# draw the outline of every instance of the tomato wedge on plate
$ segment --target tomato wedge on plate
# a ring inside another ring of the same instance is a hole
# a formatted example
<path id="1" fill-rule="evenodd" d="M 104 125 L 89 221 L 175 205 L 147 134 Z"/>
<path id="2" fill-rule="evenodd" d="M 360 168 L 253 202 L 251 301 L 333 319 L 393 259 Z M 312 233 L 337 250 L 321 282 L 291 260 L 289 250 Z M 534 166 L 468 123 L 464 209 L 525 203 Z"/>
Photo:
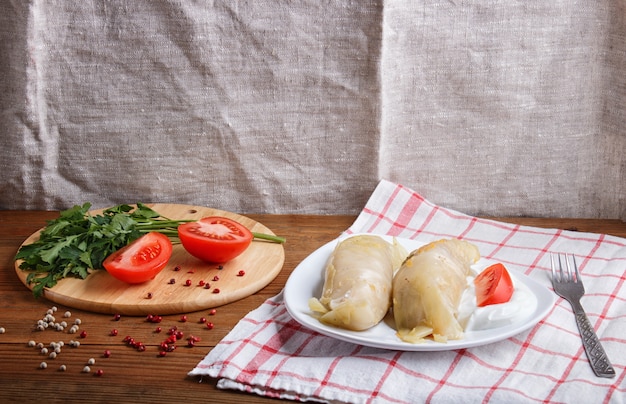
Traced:
<path id="1" fill-rule="evenodd" d="M 154 232 L 150 232 L 141 237 L 130 244 L 113 253 L 106 258 L 103 263 L 104 268 L 114 277 L 124 282 L 133 284 L 146 282 L 154 278 L 166 265 L 172 254 L 173 247 L 171 242 L 168 237 L 160 233 Z"/>
<path id="2" fill-rule="evenodd" d="M 178 227 L 178 231 L 179 237 L 184 248 L 192 255 L 201 260 L 214 263 L 224 263 L 233 259 L 245 251 L 253 239 L 253 235 L 251 231 L 236 221 L 223 217 L 214 216 L 203 218 L 195 222 L 185 223 Z"/>
<path id="3" fill-rule="evenodd" d="M 497 263 L 487 268 L 477 275 L 474 281 L 477 306 L 482 307 L 489 305 L 508 302 L 511 298 L 514 290 L 514 287 L 510 276 L 503 264 Z"/>

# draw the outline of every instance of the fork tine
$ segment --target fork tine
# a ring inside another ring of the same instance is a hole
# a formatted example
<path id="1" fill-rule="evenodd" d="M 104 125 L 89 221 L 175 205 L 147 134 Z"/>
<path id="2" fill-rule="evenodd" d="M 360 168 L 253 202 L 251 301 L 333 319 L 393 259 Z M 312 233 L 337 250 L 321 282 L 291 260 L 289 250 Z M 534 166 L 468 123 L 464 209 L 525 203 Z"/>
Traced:
<path id="1" fill-rule="evenodd" d="M 568 258 L 567 252 L 563 254 L 559 254 L 559 264 L 561 267 L 561 258 L 563 255 L 563 260 L 565 263 L 564 270 L 562 267 L 561 270 L 564 274 L 564 281 L 566 282 L 570 282 L 573 280 L 573 276 Z"/>
<path id="2" fill-rule="evenodd" d="M 556 266 L 555 264 L 554 253 L 550 253 L 551 266 L 552 280 L 554 282 L 558 282 L 557 275 Z"/>
<path id="3" fill-rule="evenodd" d="M 575 256 L 572 253 L 572 260 L 574 268 L 575 277 L 576 277 L 575 281 L 578 282 L 581 280 L 577 264 Z"/>
<path id="4" fill-rule="evenodd" d="M 578 269 L 576 260 L 575 255 L 569 254 L 571 261 L 568 257 L 568 254 L 564 253 L 564 257 L 566 273 L 566 277 L 565 282 L 579 282 L 580 278 L 579 270 Z M 559 265 L 560 263 L 560 253 L 559 255 Z M 570 264 L 570 260 L 571 262 L 573 264 Z M 573 265 L 573 270 L 572 268 Z"/>

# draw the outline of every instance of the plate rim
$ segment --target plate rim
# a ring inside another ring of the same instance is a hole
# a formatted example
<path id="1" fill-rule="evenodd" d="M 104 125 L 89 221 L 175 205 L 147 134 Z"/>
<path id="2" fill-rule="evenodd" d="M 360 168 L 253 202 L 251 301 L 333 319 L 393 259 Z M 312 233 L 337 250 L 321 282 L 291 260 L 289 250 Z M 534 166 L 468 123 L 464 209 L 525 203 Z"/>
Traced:
<path id="1" fill-rule="evenodd" d="M 370 347 L 399 351 L 413 351 L 420 352 L 457 350 L 491 344 L 504 340 L 521 333 L 535 326 L 546 317 L 556 302 L 556 298 L 550 290 L 529 276 L 517 271 L 509 271 L 514 280 L 523 284 L 532 292 L 537 300 L 537 306 L 533 312 L 519 322 L 494 329 L 467 332 L 463 339 L 442 343 L 428 340 L 422 343 L 414 344 L 403 341 L 396 337 L 398 341 L 393 343 L 375 341 L 368 337 L 370 330 L 360 331 L 352 331 L 326 325 L 313 318 L 310 311 L 306 312 L 301 309 L 304 298 L 308 302 L 309 297 L 317 297 L 302 292 L 301 286 L 297 281 L 299 277 L 311 278 L 317 276 L 323 278 L 325 264 L 322 265 L 317 274 L 309 273 L 308 277 L 301 275 L 307 271 L 311 270 L 310 265 L 319 259 L 323 259 L 325 263 L 338 242 L 347 238 L 362 235 L 373 235 L 381 237 L 387 241 L 395 239 L 402 245 L 416 245 L 411 250 L 428 243 L 420 240 L 397 237 L 389 235 L 362 232 L 356 233 L 343 234 L 319 247 L 299 263 L 290 274 L 284 287 L 284 301 L 287 311 L 292 318 L 301 325 L 320 334 L 343 341 Z M 496 260 L 481 257 L 481 259 L 496 262 Z M 477 334 L 478 338 L 470 338 Z M 378 324 L 374 328 L 382 326 Z"/>

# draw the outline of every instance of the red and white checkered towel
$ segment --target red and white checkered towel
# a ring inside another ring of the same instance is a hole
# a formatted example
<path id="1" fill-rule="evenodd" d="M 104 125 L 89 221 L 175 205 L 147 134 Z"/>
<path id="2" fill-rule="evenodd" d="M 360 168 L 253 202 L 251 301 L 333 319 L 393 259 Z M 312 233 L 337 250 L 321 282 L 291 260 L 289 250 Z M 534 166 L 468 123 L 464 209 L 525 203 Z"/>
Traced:
<path id="1" fill-rule="evenodd" d="M 617 373 L 614 379 L 597 378 L 589 366 L 569 304 L 560 298 L 544 321 L 528 331 L 503 341 L 475 348 L 438 352 L 402 352 L 359 346 L 317 334 L 291 319 L 283 302 L 282 293 L 270 299 L 246 316 L 189 374 L 218 378 L 218 387 L 285 399 L 366 403 L 411 403 L 422 402 L 445 403 L 481 402 L 503 403 L 536 402 L 626 403 L 626 240 L 606 235 L 527 227 L 476 218 L 432 204 L 406 187 L 382 181 L 355 222 L 346 232 L 351 233 L 367 232 L 392 235 L 428 242 L 442 238 L 458 237 L 476 244 L 483 256 L 504 263 L 509 270 L 522 272 L 549 288 L 549 251 L 575 253 L 587 292 L 582 303 Z"/>

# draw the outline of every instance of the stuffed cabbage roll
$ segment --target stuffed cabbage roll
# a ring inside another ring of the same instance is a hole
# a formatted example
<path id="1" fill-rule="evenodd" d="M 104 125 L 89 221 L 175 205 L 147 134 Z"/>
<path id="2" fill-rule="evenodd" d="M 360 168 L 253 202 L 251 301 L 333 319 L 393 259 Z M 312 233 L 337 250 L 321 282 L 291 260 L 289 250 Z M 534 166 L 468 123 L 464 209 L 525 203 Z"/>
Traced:
<path id="1" fill-rule="evenodd" d="M 338 243 L 326 264 L 325 277 L 322 294 L 319 299 L 314 297 L 309 300 L 309 306 L 312 311 L 319 315 L 319 320 L 323 323 L 346 329 L 358 331 L 367 329 L 377 324 L 384 318 L 390 307 L 392 282 L 394 273 L 400 266 L 408 253 L 403 246 L 396 242 L 390 243 L 378 236 L 370 235 L 356 235 L 348 238 Z"/>
<path id="2" fill-rule="evenodd" d="M 463 293 L 468 286 L 467 278 L 470 273 L 470 266 L 479 260 L 480 255 L 477 247 L 469 242 L 453 239 L 432 242 L 412 252 L 395 275 L 393 282 L 393 311 L 398 337 L 404 341 L 414 343 L 421 342 L 431 334 L 435 341 L 444 342 L 450 339 L 462 339 L 463 329 L 457 318 L 459 304 Z"/>

